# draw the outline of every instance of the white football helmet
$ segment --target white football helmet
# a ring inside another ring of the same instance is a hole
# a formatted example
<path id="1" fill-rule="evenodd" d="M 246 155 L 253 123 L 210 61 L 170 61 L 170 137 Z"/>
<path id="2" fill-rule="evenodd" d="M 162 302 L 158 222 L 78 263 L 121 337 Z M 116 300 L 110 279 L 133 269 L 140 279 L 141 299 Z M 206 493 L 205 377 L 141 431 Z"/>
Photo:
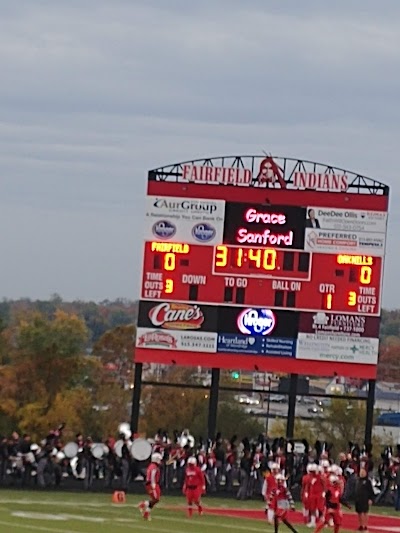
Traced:
<path id="1" fill-rule="evenodd" d="M 151 457 L 151 462 L 158 464 L 160 464 L 162 460 L 162 455 L 160 453 L 156 452 L 157 453 L 153 453 Z"/>

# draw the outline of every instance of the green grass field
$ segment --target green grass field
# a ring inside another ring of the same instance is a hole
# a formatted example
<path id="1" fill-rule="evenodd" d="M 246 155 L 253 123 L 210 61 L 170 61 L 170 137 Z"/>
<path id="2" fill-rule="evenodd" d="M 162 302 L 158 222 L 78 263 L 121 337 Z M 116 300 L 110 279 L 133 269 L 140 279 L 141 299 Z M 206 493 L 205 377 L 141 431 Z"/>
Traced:
<path id="1" fill-rule="evenodd" d="M 115 532 L 119 533 L 136 531 L 140 533 L 144 531 L 167 533 L 175 533 L 226 532 L 232 533 L 257 532 L 272 533 L 273 528 L 264 521 L 211 515 L 207 515 L 207 507 L 258 509 L 262 508 L 262 502 L 238 502 L 232 499 L 204 499 L 205 515 L 188 519 L 182 509 L 172 508 L 185 505 L 183 498 L 173 497 L 164 497 L 159 507 L 154 510 L 151 522 L 144 522 L 137 508 L 140 498 L 136 495 L 128 495 L 126 504 L 116 505 L 111 503 L 111 496 L 105 494 L 37 492 L 0 490 L 0 531 L 6 533 L 44 532 L 51 533 L 104 533 Z M 310 532 L 308 528 L 302 526 L 298 528 L 299 533 Z M 287 531 L 286 527 L 281 525 L 281 531 Z M 382 513 L 389 512 L 383 509 Z"/>

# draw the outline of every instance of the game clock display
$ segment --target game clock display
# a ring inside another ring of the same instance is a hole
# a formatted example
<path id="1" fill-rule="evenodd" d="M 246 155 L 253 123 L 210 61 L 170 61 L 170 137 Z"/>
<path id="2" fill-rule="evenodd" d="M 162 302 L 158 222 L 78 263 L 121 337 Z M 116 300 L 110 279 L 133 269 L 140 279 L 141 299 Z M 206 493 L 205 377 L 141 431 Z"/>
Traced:
<path id="1" fill-rule="evenodd" d="M 380 316 L 380 293 L 382 273 L 382 258 L 367 255 L 311 253 L 300 250 L 265 247 L 247 247 L 231 245 L 205 246 L 183 243 L 145 242 L 144 264 L 141 299 L 162 300 L 238 306 L 262 306 L 292 310 L 317 311 L 323 310 L 343 313 Z"/>

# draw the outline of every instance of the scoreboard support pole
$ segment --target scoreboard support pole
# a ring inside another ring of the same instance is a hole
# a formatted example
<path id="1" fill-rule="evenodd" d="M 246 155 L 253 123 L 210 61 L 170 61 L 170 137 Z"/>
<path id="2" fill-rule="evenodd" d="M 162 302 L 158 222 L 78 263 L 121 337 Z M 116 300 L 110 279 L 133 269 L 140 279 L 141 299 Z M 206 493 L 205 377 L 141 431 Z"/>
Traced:
<path id="1" fill-rule="evenodd" d="M 220 370 L 219 368 L 213 368 L 211 371 L 211 382 L 209 403 L 208 420 L 208 438 L 213 441 L 214 441 L 216 435 L 217 421 L 218 402 L 219 392 Z"/>
<path id="2" fill-rule="evenodd" d="M 293 439 L 294 435 L 295 412 L 296 408 L 297 387 L 298 383 L 298 374 L 291 374 L 290 377 L 289 393 L 288 400 L 288 412 L 287 416 L 286 439 Z"/>
<path id="3" fill-rule="evenodd" d="M 141 393 L 142 379 L 143 363 L 135 363 L 135 367 L 134 384 L 132 400 L 131 421 L 131 430 L 133 434 L 138 432 L 140 411 L 140 403 Z"/>
<path id="4" fill-rule="evenodd" d="M 374 414 L 375 392 L 376 380 L 369 380 L 368 385 L 368 391 L 366 411 L 365 437 L 365 443 L 368 447 L 372 442 L 372 438 L 373 422 Z"/>

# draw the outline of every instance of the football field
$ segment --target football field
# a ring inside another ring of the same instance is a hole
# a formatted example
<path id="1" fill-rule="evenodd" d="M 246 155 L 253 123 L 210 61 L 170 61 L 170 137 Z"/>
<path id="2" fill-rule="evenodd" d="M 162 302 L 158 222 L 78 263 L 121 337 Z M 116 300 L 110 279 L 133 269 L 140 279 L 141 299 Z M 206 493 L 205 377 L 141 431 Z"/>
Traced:
<path id="1" fill-rule="evenodd" d="M 128 495 L 125 504 L 112 504 L 111 495 L 101 494 L 0 490 L 0 530 L 9 533 L 43 532 L 52 533 L 91 533 L 130 532 L 191 533 L 210 532 L 229 533 L 260 532 L 273 533 L 273 528 L 266 521 L 262 512 L 263 506 L 262 502 L 239 502 L 233 499 L 204 499 L 205 512 L 203 516 L 195 515 L 190 519 L 186 516 L 183 497 L 164 497 L 159 507 L 154 510 L 151 522 L 144 522 L 137 508 L 140 498 L 136 495 Z M 370 531 L 400 533 L 400 520 L 395 517 L 388 516 L 389 510 L 381 510 L 381 516 L 375 518 L 377 526 L 370 527 Z M 351 529 L 342 529 L 343 533 L 356 530 L 353 512 L 347 525 Z M 303 533 L 311 531 L 303 525 L 296 525 L 298 532 Z M 292 513 L 290 519 L 297 523 L 300 518 L 299 513 Z M 283 524 L 279 531 L 288 531 Z"/>

